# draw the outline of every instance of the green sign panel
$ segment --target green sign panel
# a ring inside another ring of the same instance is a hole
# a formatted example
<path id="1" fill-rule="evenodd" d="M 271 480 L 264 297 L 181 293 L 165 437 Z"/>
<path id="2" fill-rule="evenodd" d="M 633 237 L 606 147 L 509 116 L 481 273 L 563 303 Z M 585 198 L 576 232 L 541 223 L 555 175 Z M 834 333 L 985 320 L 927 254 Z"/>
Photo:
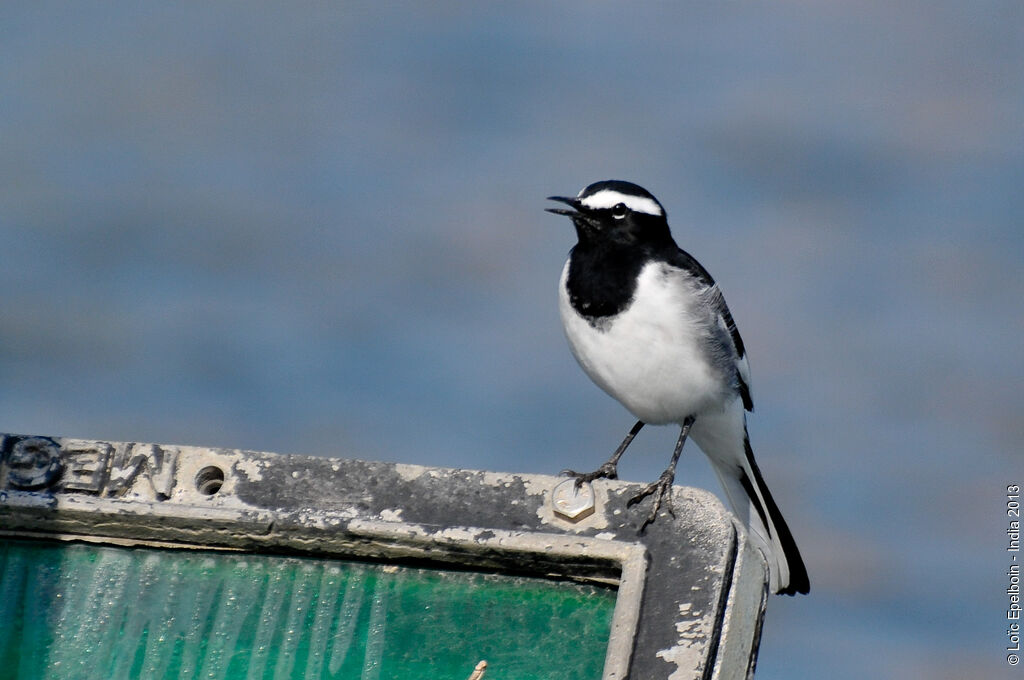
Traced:
<path id="1" fill-rule="evenodd" d="M 24 541 L 0 541 L 0 677 L 11 680 L 144 678 L 149 679 L 407 679 L 466 680 L 480 661 L 487 661 L 485 680 L 596 679 L 601 677 L 616 596 L 615 589 L 542 579 L 463 571 L 448 571 L 342 561 L 224 552 L 131 548 Z"/>

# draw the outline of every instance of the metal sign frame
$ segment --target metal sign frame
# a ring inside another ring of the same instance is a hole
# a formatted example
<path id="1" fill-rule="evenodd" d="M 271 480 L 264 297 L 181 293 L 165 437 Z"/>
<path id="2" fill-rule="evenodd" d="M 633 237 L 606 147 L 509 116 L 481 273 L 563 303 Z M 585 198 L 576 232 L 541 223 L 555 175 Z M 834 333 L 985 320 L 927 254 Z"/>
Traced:
<path id="1" fill-rule="evenodd" d="M 571 480 L 543 475 L 523 475 L 234 450 L 0 434 L 0 535 L 119 544 L 285 553 L 488 570 L 614 584 L 618 589 L 602 680 L 752 677 L 767 595 L 764 559 L 747 544 L 742 530 L 714 496 L 699 489 L 675 487 L 672 514 L 664 513 L 643 532 L 638 531 L 646 510 L 627 507 L 626 502 L 641 485 L 603 479 L 576 491 Z"/>

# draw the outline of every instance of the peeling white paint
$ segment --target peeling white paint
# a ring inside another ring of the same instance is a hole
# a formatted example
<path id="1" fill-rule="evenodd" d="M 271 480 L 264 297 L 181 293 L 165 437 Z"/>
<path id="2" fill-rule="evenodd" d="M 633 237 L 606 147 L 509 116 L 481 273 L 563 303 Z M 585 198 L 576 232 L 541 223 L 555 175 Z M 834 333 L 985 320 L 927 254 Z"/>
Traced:
<path id="1" fill-rule="evenodd" d="M 246 476 L 248 480 L 254 482 L 262 480 L 262 474 L 264 466 L 262 462 L 254 459 L 246 458 L 240 458 L 235 463 L 235 468 Z"/>
<path id="2" fill-rule="evenodd" d="M 525 493 L 528 495 L 542 496 L 550 491 L 561 479 L 556 477 L 536 475 L 529 475 L 519 478 L 523 484 Z"/>
<path id="3" fill-rule="evenodd" d="M 395 471 L 403 481 L 409 482 L 414 481 L 419 478 L 428 471 L 426 467 L 407 464 L 397 464 L 393 467 Z"/>
<path id="4" fill-rule="evenodd" d="M 692 603 L 685 602 L 678 605 L 678 618 L 675 625 L 677 636 L 677 644 L 669 648 L 658 651 L 656 656 L 677 667 L 669 676 L 669 680 L 690 680 L 701 676 L 707 641 L 714 630 L 714 623 L 711 617 L 703 616 L 701 611 L 692 609 Z"/>
<path id="5" fill-rule="evenodd" d="M 482 476 L 485 484 L 496 487 L 501 486 L 505 488 L 509 488 L 517 481 L 522 480 L 519 476 L 506 473 L 494 472 L 484 472 Z"/>
<path id="6" fill-rule="evenodd" d="M 467 541 L 472 541 L 476 539 L 480 532 L 476 529 L 472 530 L 460 527 L 451 527 L 443 530 L 434 535 L 439 537 L 452 540 Z"/>

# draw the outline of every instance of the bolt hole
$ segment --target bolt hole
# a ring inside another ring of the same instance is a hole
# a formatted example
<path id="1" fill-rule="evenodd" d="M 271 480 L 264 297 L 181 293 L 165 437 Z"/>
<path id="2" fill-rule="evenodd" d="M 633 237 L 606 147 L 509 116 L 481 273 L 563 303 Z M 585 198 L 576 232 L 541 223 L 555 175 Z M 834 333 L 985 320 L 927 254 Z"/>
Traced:
<path id="1" fill-rule="evenodd" d="M 225 478 L 223 470 L 216 466 L 207 466 L 200 470 L 197 475 L 195 481 L 196 487 L 199 492 L 204 495 L 211 496 L 219 492 L 223 484 Z"/>

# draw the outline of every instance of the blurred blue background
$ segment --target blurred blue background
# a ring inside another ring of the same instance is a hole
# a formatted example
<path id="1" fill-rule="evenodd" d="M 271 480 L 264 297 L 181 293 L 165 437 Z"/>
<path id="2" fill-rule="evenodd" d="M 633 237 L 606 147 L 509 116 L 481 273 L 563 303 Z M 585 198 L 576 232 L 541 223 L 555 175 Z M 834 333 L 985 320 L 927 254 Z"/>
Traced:
<path id="1" fill-rule="evenodd" d="M 573 193 L 592 181 L 618 177 L 643 184 L 665 203 L 677 240 L 719 279 L 749 349 L 756 409 L 749 426 L 761 466 L 803 549 L 812 577 L 811 597 L 771 599 L 757 678 L 1024 678 L 1005 662 L 1008 554 L 1005 485 L 1024 482 L 1018 393 L 1024 382 L 1020 337 L 1024 324 L 1024 6 L 1020 2 L 681 4 L 231 3 L 4 3 L 0 8 L 0 431 L 232 447 L 538 473 L 592 468 L 606 458 L 633 420 L 583 375 L 568 353 L 556 311 L 556 282 L 574 233 L 566 220 L 543 212 L 547 195 Z M 676 432 L 663 428 L 644 431 L 623 463 L 624 478 L 647 481 L 664 469 Z M 686 453 L 676 481 L 720 490 L 697 449 Z"/>

